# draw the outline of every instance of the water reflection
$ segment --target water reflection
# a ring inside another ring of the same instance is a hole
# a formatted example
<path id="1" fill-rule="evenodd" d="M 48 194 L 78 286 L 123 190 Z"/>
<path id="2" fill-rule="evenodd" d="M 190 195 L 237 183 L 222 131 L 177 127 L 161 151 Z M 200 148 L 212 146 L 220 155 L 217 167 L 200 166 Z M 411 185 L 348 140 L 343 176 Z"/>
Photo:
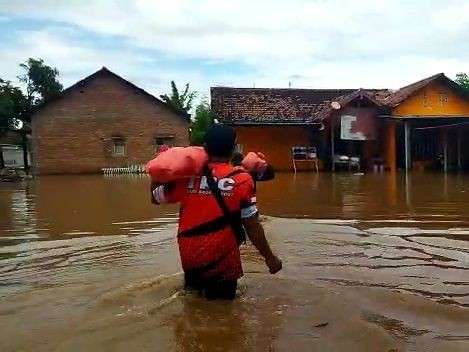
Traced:
<path id="1" fill-rule="evenodd" d="M 302 217 L 328 219 L 356 219 L 360 220 L 399 219 L 405 220 L 412 219 L 423 219 L 443 217 L 468 222 L 469 214 L 465 205 L 469 200 L 469 177 L 465 175 L 417 174 L 384 174 L 355 175 L 351 174 L 301 174 L 294 177 L 288 174 L 279 174 L 274 181 L 259 185 L 259 200 L 263 213 L 276 216 L 287 217 Z"/>
<path id="2" fill-rule="evenodd" d="M 284 217 L 305 217 L 319 219 L 396 220 L 455 219 L 463 223 L 469 220 L 466 204 L 469 200 L 469 177 L 464 175 L 418 174 L 379 174 L 375 175 L 323 174 L 279 174 L 273 182 L 259 183 L 258 188 L 260 208 L 263 214 Z M 4 240 L 21 237 L 25 240 L 38 236 L 45 238 L 55 237 L 59 238 L 94 235 L 129 234 L 158 227 L 159 222 L 173 222 L 177 214 L 177 206 L 154 207 L 149 203 L 148 179 L 144 177 L 60 176 L 50 176 L 16 186 L 11 184 L 0 185 L 0 233 Z"/>
<path id="3" fill-rule="evenodd" d="M 0 184 L 0 323 L 7 338 L 0 341 L 0 350 L 33 350 L 46 333 L 49 339 L 42 350 L 69 350 L 81 345 L 83 350 L 144 350 L 149 346 L 182 351 L 205 350 L 276 350 L 323 350 L 322 346 L 337 346 L 330 341 L 341 341 L 343 350 L 368 350 L 377 345 L 396 350 L 396 340 L 414 346 L 437 346 L 441 350 L 465 350 L 463 344 L 467 341 L 469 296 L 467 274 L 469 270 L 469 178 L 464 175 L 408 174 L 355 175 L 351 174 L 279 174 L 275 181 L 258 184 L 258 204 L 263 214 L 274 216 L 263 219 L 273 245 L 286 264 L 280 276 L 267 276 L 262 261 L 251 246 L 242 247 L 246 273 L 245 288 L 233 305 L 217 305 L 189 296 L 173 296 L 182 288 L 182 283 L 173 283 L 163 290 L 160 277 L 172 278 L 180 269 L 175 240 L 178 206 L 155 207 L 150 204 L 147 177 L 123 177 L 81 176 L 45 177 L 22 184 Z M 378 340 L 355 339 L 364 331 Z M 370 324 L 379 328 L 370 330 Z"/>
<path id="4" fill-rule="evenodd" d="M 45 238 L 55 237 L 59 238 L 94 235 L 109 235 L 135 233 L 148 229 L 151 222 L 156 227 L 161 223 L 174 222 L 177 214 L 177 206 L 168 206 L 156 208 L 149 204 L 148 185 L 148 180 L 142 177 L 112 178 L 107 178 L 100 176 L 47 176 L 15 187 L 11 185 L 0 185 L 0 200 L 2 207 L 2 215 L 0 219 L 0 227 L 1 235 L 12 234 L 18 239 L 22 235 L 24 239 L 31 234 Z"/>

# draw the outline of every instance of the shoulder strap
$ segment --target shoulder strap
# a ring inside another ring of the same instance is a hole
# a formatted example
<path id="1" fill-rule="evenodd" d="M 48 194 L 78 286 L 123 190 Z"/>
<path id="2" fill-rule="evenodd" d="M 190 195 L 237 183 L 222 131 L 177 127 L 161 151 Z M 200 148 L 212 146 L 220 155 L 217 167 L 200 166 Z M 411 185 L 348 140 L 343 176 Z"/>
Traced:
<path id="1" fill-rule="evenodd" d="M 204 166 L 204 175 L 207 179 L 207 183 L 210 190 L 217 202 L 222 211 L 224 216 L 228 221 L 236 237 L 238 244 L 245 243 L 245 239 L 244 230 L 241 225 L 240 219 L 236 220 L 233 215 L 228 208 L 217 184 L 208 165 Z"/>
<path id="2" fill-rule="evenodd" d="M 208 165 L 204 167 L 204 176 L 206 176 L 208 185 L 210 190 L 214 196 L 225 217 L 229 217 L 230 216 L 230 212 L 225 202 L 216 182 Z"/>

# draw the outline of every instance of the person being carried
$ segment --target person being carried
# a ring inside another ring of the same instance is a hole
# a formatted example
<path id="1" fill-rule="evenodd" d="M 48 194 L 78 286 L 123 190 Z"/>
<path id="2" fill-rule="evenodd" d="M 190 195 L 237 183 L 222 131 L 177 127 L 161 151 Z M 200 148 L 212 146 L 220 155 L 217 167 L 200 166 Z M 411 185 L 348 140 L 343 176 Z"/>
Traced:
<path id="1" fill-rule="evenodd" d="M 275 177 L 275 172 L 272 166 L 268 164 L 267 164 L 265 168 L 266 169 L 261 172 L 255 171 L 250 172 L 250 174 L 254 181 L 255 186 L 257 181 L 270 181 L 274 179 Z M 242 166 L 242 163 L 245 156 L 242 153 L 238 152 L 234 152 L 232 157 L 231 162 L 234 166 Z M 263 158 L 265 157 L 261 154 Z"/>
<path id="2" fill-rule="evenodd" d="M 206 134 L 204 147 L 209 157 L 209 161 L 203 175 L 162 185 L 152 184 L 152 202 L 156 204 L 180 202 L 180 210 L 178 234 L 178 243 L 181 261 L 184 272 L 186 288 L 198 290 L 209 299 L 235 299 L 237 280 L 243 275 L 239 247 L 243 240 L 244 231 L 262 256 L 270 272 L 274 274 L 281 270 L 282 262 L 272 251 L 266 238 L 263 227 L 259 220 L 254 182 L 250 174 L 240 167 L 235 167 L 230 163 L 236 143 L 236 133 L 232 127 L 221 125 L 213 125 Z"/>

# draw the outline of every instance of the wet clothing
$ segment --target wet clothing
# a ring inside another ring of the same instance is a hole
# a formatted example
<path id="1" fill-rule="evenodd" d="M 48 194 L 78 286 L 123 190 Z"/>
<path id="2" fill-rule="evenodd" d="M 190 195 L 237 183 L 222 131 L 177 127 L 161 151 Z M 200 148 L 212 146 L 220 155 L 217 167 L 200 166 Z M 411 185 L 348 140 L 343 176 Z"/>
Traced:
<path id="1" fill-rule="evenodd" d="M 201 280 L 198 276 L 193 276 L 189 273 L 185 273 L 185 288 L 191 290 L 195 290 L 197 291 L 208 299 L 226 299 L 230 300 L 234 299 L 236 295 L 237 285 L 237 280 L 217 280 L 213 279 Z"/>
<path id="2" fill-rule="evenodd" d="M 206 176 L 197 176 L 189 179 L 177 181 L 171 184 L 158 186 L 152 192 L 153 201 L 157 203 L 172 202 L 181 202 L 178 235 L 178 242 L 182 266 L 189 286 L 203 286 L 211 289 L 207 292 L 236 290 L 236 280 L 243 275 L 238 244 L 233 229 L 209 188 Z M 228 163 L 211 163 L 209 167 L 226 204 L 233 218 L 241 219 L 256 216 L 257 212 L 254 182 L 251 176 L 240 167 L 235 167 Z"/>

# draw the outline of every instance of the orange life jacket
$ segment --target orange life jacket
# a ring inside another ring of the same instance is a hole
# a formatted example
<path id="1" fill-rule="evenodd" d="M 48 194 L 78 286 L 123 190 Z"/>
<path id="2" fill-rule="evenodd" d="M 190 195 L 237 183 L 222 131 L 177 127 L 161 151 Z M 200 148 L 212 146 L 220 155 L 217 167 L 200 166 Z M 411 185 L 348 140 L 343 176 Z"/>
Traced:
<path id="1" fill-rule="evenodd" d="M 239 249 L 235 234 L 230 224 L 209 188 L 206 176 L 196 176 L 186 180 L 180 180 L 167 191 L 164 196 L 168 202 L 181 202 L 178 235 L 178 241 L 182 265 L 185 272 L 197 271 L 204 278 L 216 277 L 226 280 L 235 280 L 242 276 L 242 270 Z M 210 166 L 226 205 L 233 217 L 238 217 L 240 222 L 242 216 L 247 217 L 252 216 L 257 211 L 253 178 L 243 169 L 227 163 L 215 163 Z"/>

